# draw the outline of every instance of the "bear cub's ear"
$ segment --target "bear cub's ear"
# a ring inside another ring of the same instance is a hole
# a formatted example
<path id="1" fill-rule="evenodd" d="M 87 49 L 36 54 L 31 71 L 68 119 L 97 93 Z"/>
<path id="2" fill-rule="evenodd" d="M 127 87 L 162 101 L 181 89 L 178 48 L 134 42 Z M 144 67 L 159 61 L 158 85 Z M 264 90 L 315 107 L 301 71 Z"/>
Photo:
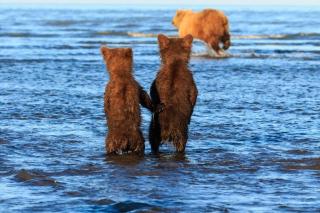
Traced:
<path id="1" fill-rule="evenodd" d="M 166 36 L 162 34 L 159 34 L 158 37 L 158 41 L 160 49 L 164 49 L 168 47 L 170 42 L 169 38 Z"/>
<path id="2" fill-rule="evenodd" d="M 186 48 L 191 48 L 193 40 L 193 36 L 189 34 L 187 35 L 183 38 L 183 46 Z"/>
<path id="3" fill-rule="evenodd" d="M 133 52 L 131 48 L 125 48 L 125 56 L 129 58 L 132 58 L 133 56 Z"/>
<path id="4" fill-rule="evenodd" d="M 104 58 L 108 58 L 109 54 L 109 48 L 106 46 L 101 46 L 100 51 L 102 55 Z"/>

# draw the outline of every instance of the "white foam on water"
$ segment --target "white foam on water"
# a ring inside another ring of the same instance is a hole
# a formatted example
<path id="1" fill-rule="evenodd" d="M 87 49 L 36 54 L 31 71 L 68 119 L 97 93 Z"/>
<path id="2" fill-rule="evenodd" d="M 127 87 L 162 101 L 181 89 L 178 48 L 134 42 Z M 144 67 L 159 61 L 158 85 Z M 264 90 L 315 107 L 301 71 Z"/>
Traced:
<path id="1" fill-rule="evenodd" d="M 214 50 L 206 43 L 198 39 L 195 39 L 195 42 L 193 46 L 194 47 L 193 50 L 192 56 L 197 57 L 222 58 L 226 58 L 231 57 L 231 54 L 227 52 L 222 49 L 221 49 L 218 53 Z"/>
<path id="2" fill-rule="evenodd" d="M 157 37 L 157 34 L 147 33 L 132 32 L 128 32 L 128 35 L 132 37 L 142 37 L 140 38 L 149 37 Z"/>

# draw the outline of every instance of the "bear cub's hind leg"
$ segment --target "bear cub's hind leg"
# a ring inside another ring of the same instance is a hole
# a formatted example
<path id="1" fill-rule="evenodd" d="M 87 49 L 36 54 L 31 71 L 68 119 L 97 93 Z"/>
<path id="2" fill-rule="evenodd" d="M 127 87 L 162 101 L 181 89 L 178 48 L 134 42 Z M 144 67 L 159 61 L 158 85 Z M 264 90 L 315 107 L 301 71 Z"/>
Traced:
<path id="1" fill-rule="evenodd" d="M 154 153 L 158 153 L 159 151 L 159 147 L 161 142 L 160 129 L 159 125 L 156 124 L 157 121 L 156 120 L 158 119 L 152 118 L 151 123 L 149 129 L 149 139 L 151 147 L 152 152 Z"/>

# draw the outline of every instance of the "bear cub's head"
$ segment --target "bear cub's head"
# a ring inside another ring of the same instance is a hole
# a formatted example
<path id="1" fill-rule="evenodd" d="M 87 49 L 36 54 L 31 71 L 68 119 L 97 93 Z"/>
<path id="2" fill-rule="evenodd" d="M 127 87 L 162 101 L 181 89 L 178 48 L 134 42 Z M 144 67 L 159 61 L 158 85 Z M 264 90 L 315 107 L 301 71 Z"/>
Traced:
<path id="1" fill-rule="evenodd" d="M 101 53 L 107 65 L 108 72 L 112 75 L 120 75 L 131 74 L 133 61 L 133 56 L 132 49 L 130 48 L 109 48 L 105 46 L 101 46 Z"/>
<path id="2" fill-rule="evenodd" d="M 169 63 L 179 61 L 187 64 L 189 61 L 192 48 L 192 44 L 193 38 L 191 35 L 186 35 L 185 37 L 181 38 L 169 38 L 163 34 L 159 34 L 158 36 L 158 40 L 160 51 L 160 55 L 163 63 Z"/>

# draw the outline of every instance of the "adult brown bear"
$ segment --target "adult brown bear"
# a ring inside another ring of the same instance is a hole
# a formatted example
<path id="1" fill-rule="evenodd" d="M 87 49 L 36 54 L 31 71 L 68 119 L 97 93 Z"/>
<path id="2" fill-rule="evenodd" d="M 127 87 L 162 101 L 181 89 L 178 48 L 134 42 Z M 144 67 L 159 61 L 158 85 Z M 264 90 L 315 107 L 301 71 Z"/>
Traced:
<path id="1" fill-rule="evenodd" d="M 149 96 L 136 81 L 133 76 L 132 73 L 133 58 L 132 49 L 128 48 L 113 48 L 101 47 L 101 52 L 106 63 L 110 75 L 110 79 L 105 89 L 104 104 L 104 108 L 107 120 L 108 130 L 108 134 L 106 138 L 106 148 L 108 153 L 120 154 L 124 152 L 131 152 L 139 154 L 143 154 L 145 146 L 144 145 L 144 139 L 140 127 L 141 119 L 139 103 L 151 111 L 153 107 L 151 100 Z"/>
<path id="2" fill-rule="evenodd" d="M 221 41 L 223 45 L 223 49 L 226 50 L 230 47 L 231 43 L 230 39 L 228 19 L 227 18 L 222 11 L 211 9 L 206 9 L 199 12 L 194 12 L 191 10 L 177 10 L 172 22 L 175 27 L 179 30 L 179 36 L 182 37 L 186 36 L 187 34 L 191 34 L 195 38 L 197 38 L 207 43 L 207 45 L 213 49 L 219 55 L 223 53 L 219 45 Z"/>
<path id="3" fill-rule="evenodd" d="M 149 131 L 149 138 L 151 146 L 153 152 L 158 152 L 161 142 L 173 142 L 177 152 L 184 152 L 188 137 L 188 125 L 189 125 L 194 106 L 195 106 L 198 92 L 191 72 L 188 68 L 188 64 L 190 57 L 193 38 L 190 34 L 182 38 L 169 38 L 161 34 L 158 37 L 160 52 L 162 63 L 161 67 L 151 87 L 151 97 L 154 106 L 157 106 L 157 110 L 153 115 Z"/>

